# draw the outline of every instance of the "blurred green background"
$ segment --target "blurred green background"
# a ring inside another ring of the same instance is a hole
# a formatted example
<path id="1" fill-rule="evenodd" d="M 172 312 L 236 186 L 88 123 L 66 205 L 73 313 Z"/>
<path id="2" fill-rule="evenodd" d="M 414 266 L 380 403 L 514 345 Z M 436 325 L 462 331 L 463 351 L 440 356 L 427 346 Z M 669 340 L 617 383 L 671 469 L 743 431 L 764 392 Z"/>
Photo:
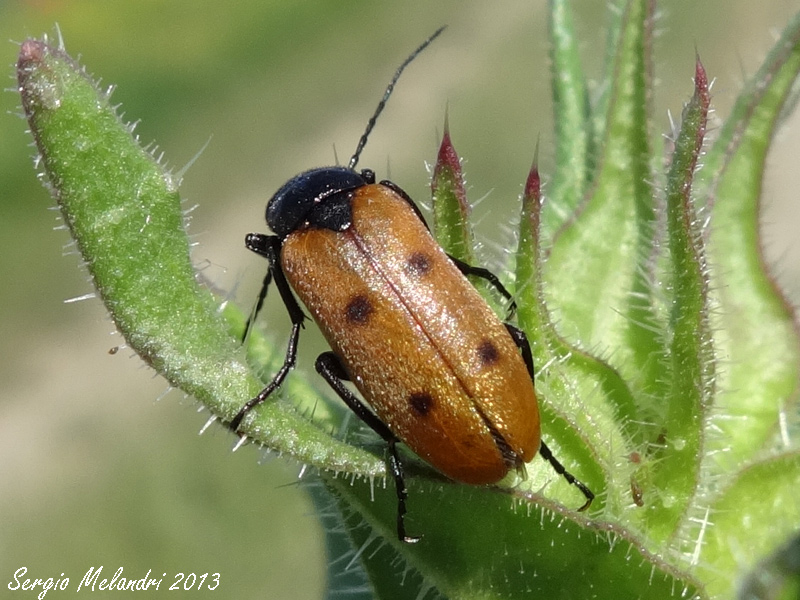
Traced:
<path id="1" fill-rule="evenodd" d="M 237 288 L 238 303 L 248 309 L 267 265 L 242 247 L 245 232 L 262 231 L 265 200 L 290 176 L 308 167 L 334 163 L 334 148 L 345 162 L 394 69 L 411 50 L 442 23 L 449 29 L 406 73 L 360 161 L 391 178 L 419 200 L 428 197 L 428 163 L 434 159 L 447 106 L 455 145 L 463 157 L 470 191 L 487 260 L 496 262 L 510 235 L 496 224 L 511 219 L 539 135 L 543 173 L 552 171 L 553 148 L 544 1 L 269 2 L 250 0 L 226 6 L 216 2 L 89 2 L 4 0 L 0 5 L 1 60 L 12 77 L 18 41 L 61 28 L 67 46 L 104 85 L 118 85 L 114 97 L 145 143 L 155 141 L 178 170 L 211 141 L 186 176 L 181 190 L 193 212 L 194 258 L 211 280 L 226 289 Z M 51 231 L 59 222 L 52 201 L 35 176 L 14 82 L 0 98 L 0 263 L 2 267 L 0 354 L 0 587 L 4 591 L 16 568 L 26 566 L 30 577 L 70 576 L 72 590 L 89 567 L 102 565 L 107 573 L 124 566 L 126 576 L 167 573 L 161 595 L 175 572 L 221 572 L 220 598 L 318 598 L 323 596 L 326 560 L 322 533 L 305 493 L 296 485 L 298 466 L 248 447 L 232 455 L 233 436 L 219 428 L 197 435 L 208 414 L 196 414 L 194 401 L 174 390 L 158 401 L 168 386 L 125 349 L 112 356 L 107 350 L 122 343 L 98 300 L 67 304 L 63 301 L 92 291 L 65 231 Z M 745 76 L 753 72 L 800 1 L 675 0 L 663 3 L 656 42 L 655 134 L 668 129 L 667 109 L 678 119 L 683 101 L 691 94 L 695 47 L 712 77 L 716 116 L 724 119 Z M 800 290 L 800 244 L 797 240 L 800 139 L 800 120 L 796 114 L 781 132 L 772 155 L 764 195 L 767 254 L 795 301 Z M 598 76 L 603 53 L 605 2 L 575 2 L 587 70 Z M 288 330 L 284 313 L 271 306 L 263 320 L 281 343 Z M 300 371 L 310 372 L 318 341 L 303 348 Z"/>

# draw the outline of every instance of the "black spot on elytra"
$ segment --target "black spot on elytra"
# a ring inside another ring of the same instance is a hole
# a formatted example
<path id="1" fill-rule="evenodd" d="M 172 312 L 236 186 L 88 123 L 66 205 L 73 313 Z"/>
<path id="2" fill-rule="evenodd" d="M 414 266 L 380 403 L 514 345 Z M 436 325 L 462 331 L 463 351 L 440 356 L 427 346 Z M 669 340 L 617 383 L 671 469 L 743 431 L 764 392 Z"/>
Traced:
<path id="1" fill-rule="evenodd" d="M 483 365 L 489 365 L 493 364 L 499 360 L 500 356 L 497 348 L 492 341 L 488 339 L 484 339 L 477 348 L 478 357 Z"/>
<path id="2" fill-rule="evenodd" d="M 366 324 L 374 310 L 369 298 L 362 293 L 351 298 L 345 309 L 346 320 L 350 323 L 360 325 Z"/>
<path id="3" fill-rule="evenodd" d="M 426 254 L 422 252 L 414 252 L 407 258 L 407 271 L 412 275 L 419 277 L 426 275 L 432 268 L 431 258 Z"/>
<path id="4" fill-rule="evenodd" d="M 430 412 L 434 405 L 434 399 L 428 392 L 415 392 L 410 395 L 409 400 L 409 404 L 414 411 L 420 416 L 424 416 Z"/>

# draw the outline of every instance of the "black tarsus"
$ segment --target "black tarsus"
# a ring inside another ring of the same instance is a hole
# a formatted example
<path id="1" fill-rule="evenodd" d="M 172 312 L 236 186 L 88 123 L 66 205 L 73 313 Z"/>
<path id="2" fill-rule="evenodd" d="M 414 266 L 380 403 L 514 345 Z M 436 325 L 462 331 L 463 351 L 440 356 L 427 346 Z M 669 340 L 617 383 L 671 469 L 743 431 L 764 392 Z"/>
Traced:
<path id="1" fill-rule="evenodd" d="M 400 541 L 411 544 L 419 542 L 423 536 L 411 536 L 407 535 L 405 528 L 404 518 L 407 511 L 406 502 L 408 496 L 408 492 L 405 483 L 401 462 L 396 447 L 398 440 L 388 441 L 390 472 L 391 470 L 395 483 L 395 489 L 398 502 L 397 517 L 397 534 Z"/>
<path id="2" fill-rule="evenodd" d="M 397 532 L 399 540 L 408 543 L 417 543 L 422 537 L 407 535 L 405 528 L 404 517 L 407 511 L 406 503 L 408 494 L 404 478 L 402 466 L 396 446 L 399 441 L 387 426 L 349 389 L 344 385 L 343 381 L 348 381 L 349 377 L 340 360 L 333 352 L 328 351 L 319 355 L 315 364 L 316 370 L 354 413 L 368 426 L 387 442 L 389 453 L 389 469 L 394 479 L 398 503 L 397 516 Z"/>
<path id="3" fill-rule="evenodd" d="M 413 51 L 397 69 L 392 79 L 388 85 L 373 115 L 369 120 L 366 128 L 359 141 L 356 149 L 349 162 L 349 168 L 354 169 L 358 162 L 361 153 L 368 140 L 368 137 L 375 125 L 378 117 L 384 109 L 389 98 L 399 78 L 406 67 L 431 43 L 442 33 L 446 26 L 443 26 L 438 29 L 414 51 Z"/>
<path id="4" fill-rule="evenodd" d="M 594 493 L 583 483 L 572 475 L 553 455 L 548 446 L 542 440 L 539 451 L 541 456 L 550 463 L 554 470 L 571 484 L 577 487 L 583 494 L 586 498 L 586 502 L 577 511 L 582 512 L 588 509 L 591 505 L 595 497 Z"/>

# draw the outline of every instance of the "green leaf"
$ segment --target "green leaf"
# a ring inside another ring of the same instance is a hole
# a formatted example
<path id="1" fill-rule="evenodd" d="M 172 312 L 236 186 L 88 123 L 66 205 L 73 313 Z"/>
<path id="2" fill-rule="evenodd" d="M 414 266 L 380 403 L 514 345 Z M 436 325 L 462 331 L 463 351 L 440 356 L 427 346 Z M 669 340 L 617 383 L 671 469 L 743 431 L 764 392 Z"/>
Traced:
<path id="1" fill-rule="evenodd" d="M 683 593 L 690 597 L 697 585 L 692 580 L 675 582 L 676 573 L 657 556 L 641 551 L 633 534 L 611 524 L 574 517 L 574 512 L 540 498 L 533 505 L 520 494 L 500 493 L 496 490 L 416 479 L 410 480 L 411 514 L 415 530 L 426 533 L 423 541 L 412 546 L 397 542 L 393 535 L 393 490 L 326 477 L 326 485 L 354 511 L 347 519 L 347 529 L 364 561 L 374 585 L 374 598 L 415 599 L 426 590 L 435 590 L 447 598 L 516 598 L 530 596 L 575 598 L 584 597 L 590 579 L 593 593 L 599 598 L 671 598 Z"/>
<path id="2" fill-rule="evenodd" d="M 725 363 L 719 374 L 719 417 L 713 420 L 719 434 L 709 437 L 710 450 L 719 455 L 715 466 L 724 472 L 743 461 L 751 460 L 772 447 L 786 448 L 787 444 L 777 425 L 797 412 L 800 375 L 800 348 L 797 337 L 796 316 L 778 289 L 764 261 L 760 231 L 760 213 L 764 168 L 770 141 L 774 137 L 783 107 L 790 97 L 800 71 L 800 18 L 799 14 L 790 23 L 764 64 L 739 97 L 731 115 L 705 160 L 703 183 L 713 225 L 709 239 L 710 262 L 714 267 L 712 285 L 719 308 L 714 313 L 713 326 L 718 354 Z"/>
<path id="3" fill-rule="evenodd" d="M 549 201 L 543 215 L 543 230 L 547 239 L 572 215 L 582 201 L 594 169 L 595 141 L 593 135 L 588 89 L 579 54 L 579 43 L 572 21 L 571 9 L 567 0 L 550 0 L 549 5 L 549 28 L 552 41 L 550 47 L 553 105 L 556 140 L 556 168 L 549 190 Z"/>
<path id="4" fill-rule="evenodd" d="M 698 479 L 701 454 L 703 420 L 713 401 L 714 356 L 709 323 L 708 276 L 703 237 L 703 225 L 693 205 L 692 185 L 706 134 L 710 100 L 707 76 L 699 60 L 696 64 L 694 95 L 683 111 L 682 126 L 677 138 L 667 179 L 666 204 L 667 256 L 665 260 L 669 284 L 665 292 L 669 318 L 666 340 L 665 367 L 666 378 L 671 384 L 659 406 L 653 407 L 657 425 L 661 427 L 660 448 L 653 454 L 652 483 L 657 491 L 657 500 L 648 512 L 650 535 L 657 539 L 665 540 L 674 533 L 693 498 Z"/>
<path id="5" fill-rule="evenodd" d="M 800 527 L 800 506 L 796 498 L 800 474 L 796 437 L 798 414 L 798 383 L 800 379 L 800 343 L 797 336 L 796 316 L 776 286 L 763 260 L 759 218 L 765 160 L 770 143 L 800 73 L 800 14 L 792 20 L 760 70 L 747 85 L 707 158 L 703 189 L 713 222 L 708 242 L 714 297 L 718 307 L 712 314 L 715 348 L 723 364 L 717 375 L 715 409 L 708 426 L 707 453 L 703 467 L 708 473 L 707 487 L 703 490 L 713 527 L 708 527 L 706 561 L 702 569 L 751 570 L 791 532 Z M 732 580 L 714 578 L 708 588 L 722 597 L 732 592 Z M 694 523 L 694 529 L 704 530 L 704 519 Z"/>
<path id="6" fill-rule="evenodd" d="M 177 186 L 180 178 L 166 171 L 132 136 L 131 128 L 120 121 L 108 98 L 64 51 L 40 41 L 28 40 L 21 45 L 17 71 L 23 106 L 40 155 L 41 163 L 65 220 L 77 242 L 99 294 L 129 345 L 172 384 L 197 398 L 221 421 L 229 421 L 244 403 L 259 392 L 264 384 L 249 370 L 243 350 L 222 317 L 217 300 L 199 282 L 190 261 L 190 248 Z M 267 403 L 247 418 L 240 430 L 259 443 L 311 464 L 375 475 L 384 472 L 384 462 L 370 454 L 336 440 L 303 416 L 288 402 L 277 400 Z M 277 353 L 269 353 L 273 363 Z"/>
<path id="7" fill-rule="evenodd" d="M 541 401 L 543 432 L 546 442 L 559 449 L 557 456 L 566 464 L 583 466 L 583 470 L 572 468 L 594 490 L 604 490 L 618 469 L 616 462 L 611 463 L 604 461 L 602 449 L 609 443 L 623 454 L 634 450 L 621 424 L 635 415 L 634 400 L 629 389 L 618 373 L 605 363 L 569 344 L 559 335 L 550 317 L 543 293 L 541 223 L 542 207 L 538 166 L 534 163 L 525 186 L 516 265 L 517 295 L 519 324 L 527 334 L 531 344 L 535 365 L 543 365 L 537 374 L 537 394 Z M 608 494 L 598 501 L 627 504 L 628 500 Z M 587 411 L 584 402 L 591 403 L 592 411 Z"/>
<path id="8" fill-rule="evenodd" d="M 431 181 L 433 220 L 433 234 L 447 254 L 469 265 L 475 265 L 474 236 L 470 222 L 471 206 L 468 201 L 460 157 L 452 142 L 449 130 L 449 121 L 446 114 L 442 140 L 439 149 Z M 470 274 L 469 279 L 499 315 L 504 313 L 506 300 L 498 297 L 497 289 L 482 278 Z"/>
<path id="9" fill-rule="evenodd" d="M 724 487 L 697 522 L 704 536 L 698 536 L 704 546 L 697 549 L 698 574 L 708 582 L 708 593 L 714 597 L 732 597 L 735 581 L 713 577 L 712 572 L 745 573 L 756 567 L 758 562 L 784 543 L 788 534 L 793 531 L 797 534 L 800 517 L 796 492 L 800 487 L 800 450 L 796 449 L 749 465 L 737 473 L 735 478 Z"/>
<path id="10" fill-rule="evenodd" d="M 659 350 L 658 332 L 653 329 L 649 298 L 652 292 L 647 277 L 647 264 L 653 254 L 655 209 L 650 181 L 650 152 L 648 111 L 650 3 L 640 0 L 629 2 L 623 13 L 622 27 L 615 50 L 615 63 L 601 156 L 594 191 L 573 220 L 561 231 L 544 266 L 545 294 L 562 336 L 575 341 L 576 346 L 601 357 L 613 354 L 611 363 L 636 391 L 658 385 L 657 355 Z"/>

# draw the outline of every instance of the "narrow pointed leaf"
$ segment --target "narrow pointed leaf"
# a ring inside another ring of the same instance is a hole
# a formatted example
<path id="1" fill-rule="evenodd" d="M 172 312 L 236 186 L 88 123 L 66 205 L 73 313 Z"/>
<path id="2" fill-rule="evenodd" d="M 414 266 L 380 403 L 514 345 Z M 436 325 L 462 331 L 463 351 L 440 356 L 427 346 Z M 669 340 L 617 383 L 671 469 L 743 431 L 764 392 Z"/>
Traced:
<path id="1" fill-rule="evenodd" d="M 652 482 L 658 492 L 649 512 L 651 536 L 664 539 L 675 531 L 691 500 L 698 482 L 705 414 L 713 399 L 714 359 L 709 321 L 708 277 L 702 223 L 695 209 L 692 187 L 705 136 L 710 103 L 708 83 L 704 68 L 698 59 L 696 66 L 694 95 L 683 111 L 681 129 L 676 140 L 670 168 L 667 178 L 666 217 L 669 257 L 667 261 L 671 288 L 668 292 L 669 318 L 669 348 L 666 369 L 671 384 L 661 407 L 654 407 L 654 412 L 662 412 L 657 421 L 663 432 L 659 449 L 655 451 Z"/>
<path id="2" fill-rule="evenodd" d="M 619 55 L 618 57 L 619 42 L 627 22 L 631 0 L 609 0 L 605 26 L 606 32 L 606 39 L 603 70 L 598 82 L 599 88 L 596 92 L 597 96 L 594 100 L 591 114 L 594 134 L 598 142 L 605 138 L 610 115 L 609 106 L 614 92 L 613 83 L 618 67 Z M 650 7 L 651 15 L 654 7 Z"/>
<path id="3" fill-rule="evenodd" d="M 541 264 L 541 221 L 542 207 L 538 167 L 534 164 L 527 181 L 523 200 L 516 270 L 518 313 L 519 324 L 529 337 L 535 364 L 540 366 L 536 378 L 536 387 L 541 407 L 543 436 L 548 444 L 559 447 L 558 458 L 603 498 L 597 502 L 608 502 L 620 513 L 629 502 L 626 484 L 613 486 L 612 481 L 622 479 L 617 464 L 605 463 L 606 447 L 611 444 L 621 454 L 632 451 L 630 440 L 623 432 L 622 424 L 635 417 L 635 405 L 629 389 L 619 375 L 606 364 L 571 346 L 559 336 L 551 320 L 544 299 Z M 585 403 L 591 403 L 592 411 L 585 410 Z"/>
<path id="4" fill-rule="evenodd" d="M 471 206 L 468 201 L 460 157 L 451 140 L 448 119 L 446 115 L 443 136 L 438 153 L 431 182 L 433 218 L 433 232 L 437 241 L 449 255 L 471 266 L 484 267 L 476 263 L 475 242 L 470 220 Z M 470 275 L 469 279 L 482 295 L 498 314 L 505 314 L 506 300 L 499 297 L 496 289 L 483 278 Z"/>
<path id="5" fill-rule="evenodd" d="M 447 253 L 469 264 L 473 263 L 473 237 L 469 224 L 470 206 L 467 199 L 460 159 L 453 145 L 450 135 L 448 121 L 446 117 L 443 136 L 433 174 L 431 184 L 434 223 L 433 230 L 437 240 Z"/>
<path id="6" fill-rule="evenodd" d="M 763 66 L 749 83 L 737 102 L 732 115 L 705 161 L 705 180 L 712 209 L 712 231 L 709 242 L 711 263 L 715 265 L 713 287 L 719 307 L 713 321 L 718 354 L 725 359 L 725 367 L 719 374 L 719 416 L 714 422 L 720 433 L 710 439 L 710 449 L 720 453 L 717 465 L 726 469 L 752 457 L 775 444 L 784 444 L 779 440 L 778 424 L 782 414 L 791 415 L 797 411 L 800 374 L 800 349 L 794 312 L 780 293 L 765 263 L 760 228 L 760 215 L 764 169 L 768 149 L 783 108 L 797 82 L 800 71 L 800 13 L 790 23 Z"/>
<path id="7" fill-rule="evenodd" d="M 573 25 L 570 5 L 566 0 L 551 0 L 549 4 L 549 24 L 551 43 L 550 48 L 553 102 L 556 142 L 556 168 L 549 190 L 548 204 L 542 214 L 544 238 L 548 237 L 570 217 L 579 205 L 585 193 L 594 167 L 593 162 L 594 142 L 590 115 L 588 90 L 579 54 L 579 41 Z"/>
<path id="8" fill-rule="evenodd" d="M 631 0 L 625 9 L 622 30 L 619 37 L 602 154 L 594 191 L 577 216 L 557 237 L 549 258 L 545 264 L 546 298 L 564 337 L 575 341 L 580 348 L 602 356 L 613 351 L 610 362 L 635 389 L 650 388 L 658 384 L 656 356 L 661 352 L 658 331 L 653 327 L 650 303 L 651 287 L 646 277 L 649 259 L 652 253 L 655 216 L 649 164 L 650 158 L 648 108 L 651 4 L 642 0 Z"/>

